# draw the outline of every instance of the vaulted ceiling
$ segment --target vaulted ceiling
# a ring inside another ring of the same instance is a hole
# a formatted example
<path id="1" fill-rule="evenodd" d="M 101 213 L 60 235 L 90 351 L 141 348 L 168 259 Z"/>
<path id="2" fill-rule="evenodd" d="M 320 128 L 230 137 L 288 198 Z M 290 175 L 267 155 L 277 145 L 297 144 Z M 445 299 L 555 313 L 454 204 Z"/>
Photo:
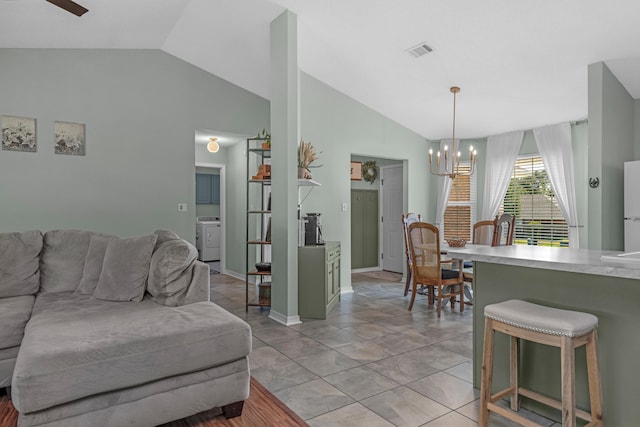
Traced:
<path id="1" fill-rule="evenodd" d="M 287 8 L 298 16 L 300 69 L 428 139 L 450 138 L 452 109 L 451 85 L 462 87 L 457 99 L 456 135 L 471 138 L 585 118 L 587 114 L 587 66 L 603 60 L 635 99 L 640 97 L 640 2 L 636 0 L 397 0 L 77 0 L 90 11 L 79 18 L 43 0 L 0 0 L 0 48 L 158 48 L 261 96 L 269 98 L 269 23 Z M 406 50 L 425 41 L 434 51 L 419 58 L 410 57 Z"/>

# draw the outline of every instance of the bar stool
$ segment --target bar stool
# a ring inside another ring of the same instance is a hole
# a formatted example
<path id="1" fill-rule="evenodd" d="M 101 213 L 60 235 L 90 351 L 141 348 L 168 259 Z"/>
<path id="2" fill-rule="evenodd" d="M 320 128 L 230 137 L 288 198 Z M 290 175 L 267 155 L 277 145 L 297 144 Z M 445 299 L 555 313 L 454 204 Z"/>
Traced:
<path id="1" fill-rule="evenodd" d="M 598 362 L 597 333 L 598 318 L 590 314 L 547 307 L 518 300 L 511 300 L 499 303 L 488 305 L 484 309 L 485 322 L 481 386 L 480 409 L 478 425 L 482 427 L 488 426 L 490 412 L 497 413 L 524 426 L 537 426 L 537 424 L 517 413 L 519 409 L 519 396 L 521 395 L 562 411 L 562 426 L 567 427 L 576 427 L 576 416 L 588 422 L 587 426 L 603 426 L 602 409 L 602 395 Z M 518 385 L 518 339 L 522 339 L 561 348 L 561 372 L 562 402 L 547 397 Z M 492 383 L 495 330 L 510 336 L 510 387 L 491 395 Z M 591 413 L 580 410 L 575 407 L 575 348 L 586 345 L 586 354 Z M 497 405 L 496 402 L 509 394 L 511 401 L 510 409 Z"/>

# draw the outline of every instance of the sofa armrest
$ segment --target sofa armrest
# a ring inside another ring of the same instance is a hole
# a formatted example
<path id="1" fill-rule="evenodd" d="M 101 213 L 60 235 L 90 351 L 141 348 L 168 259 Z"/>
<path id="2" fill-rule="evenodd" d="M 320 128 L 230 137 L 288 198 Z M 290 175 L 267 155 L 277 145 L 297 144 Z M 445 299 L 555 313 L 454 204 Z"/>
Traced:
<path id="1" fill-rule="evenodd" d="M 204 301 L 210 301 L 210 274 L 209 265 L 200 261 L 195 261 L 193 267 L 193 273 L 191 282 L 184 300 L 184 305 Z"/>

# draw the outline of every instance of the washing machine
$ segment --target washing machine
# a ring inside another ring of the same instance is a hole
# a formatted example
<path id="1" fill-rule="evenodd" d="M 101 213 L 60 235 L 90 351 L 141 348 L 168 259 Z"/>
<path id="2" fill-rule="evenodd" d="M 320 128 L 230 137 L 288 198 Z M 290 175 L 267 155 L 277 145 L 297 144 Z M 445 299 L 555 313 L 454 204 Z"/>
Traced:
<path id="1" fill-rule="evenodd" d="M 221 228 L 220 219 L 217 217 L 198 217 L 196 221 L 196 245 L 199 255 L 199 260 L 204 261 L 215 261 L 220 260 L 221 250 L 220 246 L 221 242 Z"/>

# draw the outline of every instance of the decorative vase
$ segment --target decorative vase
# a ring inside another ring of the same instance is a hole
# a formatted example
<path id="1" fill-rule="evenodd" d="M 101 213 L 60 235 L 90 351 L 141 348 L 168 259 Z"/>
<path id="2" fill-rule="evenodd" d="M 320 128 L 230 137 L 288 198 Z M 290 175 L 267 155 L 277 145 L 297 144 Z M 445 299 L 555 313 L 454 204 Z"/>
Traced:
<path id="1" fill-rule="evenodd" d="M 298 179 L 305 179 L 306 173 L 306 169 L 302 167 L 298 167 Z"/>

